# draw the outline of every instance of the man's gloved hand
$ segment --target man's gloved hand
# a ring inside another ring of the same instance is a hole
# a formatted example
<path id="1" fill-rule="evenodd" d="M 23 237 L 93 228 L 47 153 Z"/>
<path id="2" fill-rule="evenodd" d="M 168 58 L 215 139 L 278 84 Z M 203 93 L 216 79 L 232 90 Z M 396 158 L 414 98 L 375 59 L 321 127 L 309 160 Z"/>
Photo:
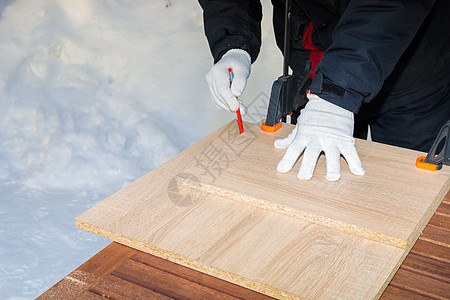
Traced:
<path id="1" fill-rule="evenodd" d="M 217 107 L 227 111 L 236 111 L 240 108 L 241 116 L 245 115 L 247 109 L 242 102 L 237 99 L 243 92 L 245 88 L 247 80 L 250 74 L 251 66 L 251 57 L 246 51 L 239 49 L 231 49 L 214 65 L 206 76 L 206 79 L 209 86 L 212 98 Z M 231 68 L 234 76 L 233 81 L 230 88 L 230 81 L 229 68 Z"/>
<path id="2" fill-rule="evenodd" d="M 322 151 L 325 153 L 326 163 L 326 179 L 330 181 L 337 181 L 340 177 L 340 155 L 342 154 L 347 161 L 350 171 L 356 175 L 362 175 L 365 173 L 355 147 L 355 142 L 353 137 L 354 121 L 353 113 L 329 102 L 316 95 L 308 94 L 309 101 L 299 116 L 297 124 L 293 131 L 285 139 L 279 139 L 274 142 L 274 146 L 278 148 L 287 148 L 284 156 L 277 166 L 277 171 L 285 173 L 291 170 L 301 154 L 304 151 L 302 163 L 297 177 L 301 180 L 307 180 L 311 179 L 319 156 Z"/>

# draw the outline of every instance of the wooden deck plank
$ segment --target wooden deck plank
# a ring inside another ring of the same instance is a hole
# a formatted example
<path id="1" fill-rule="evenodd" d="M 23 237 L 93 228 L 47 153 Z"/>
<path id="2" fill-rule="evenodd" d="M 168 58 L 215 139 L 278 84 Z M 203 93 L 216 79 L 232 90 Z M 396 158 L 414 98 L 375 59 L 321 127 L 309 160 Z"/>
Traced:
<path id="1" fill-rule="evenodd" d="M 134 254 L 138 250 L 116 243 L 112 243 L 101 251 L 48 290 L 37 299 L 51 299 L 75 298 L 88 291 L 90 287 L 98 281 L 104 276 L 108 274 Z"/>
<path id="2" fill-rule="evenodd" d="M 105 298 L 100 295 L 94 293 L 89 291 L 86 291 L 77 297 L 75 298 L 78 300 L 105 300 Z M 63 299 L 68 299 L 66 298 L 60 298 Z M 54 298 L 57 299 L 61 299 L 59 298 Z"/>
<path id="3" fill-rule="evenodd" d="M 450 204 L 445 198 L 444 200 L 436 211 L 437 213 L 442 214 L 448 216 L 450 216 Z M 448 201 L 450 201 L 449 199 Z"/>
<path id="4" fill-rule="evenodd" d="M 448 247 L 450 252 L 450 231 L 434 225 L 429 224 L 423 231 L 423 235 L 421 236 L 422 240 L 424 240 L 444 246 Z M 450 218 L 450 216 L 446 218 Z"/>
<path id="5" fill-rule="evenodd" d="M 401 268 L 397 272 L 398 276 L 394 277 L 390 284 L 392 286 L 400 288 L 428 297 L 432 299 L 448 299 L 449 295 L 449 289 L 450 285 L 434 278 L 426 276 L 425 275 L 410 271 L 403 268 Z"/>
<path id="6" fill-rule="evenodd" d="M 450 252 L 448 247 L 442 246 L 438 244 L 427 241 L 420 239 L 416 242 L 416 243 L 413 248 L 410 252 L 441 261 L 445 263 L 450 263 Z"/>
<path id="7" fill-rule="evenodd" d="M 430 221 L 429 224 L 430 224 L 443 229 L 446 230 L 450 231 L 450 218 L 447 217 L 447 215 L 438 213 L 436 213 Z"/>
<path id="8" fill-rule="evenodd" d="M 380 299 L 385 300 L 399 300 L 403 299 L 412 300 L 430 300 L 430 297 L 424 296 L 416 293 L 416 292 L 403 289 L 389 285 L 383 294 L 382 298 Z"/>
<path id="9" fill-rule="evenodd" d="M 111 273 L 113 275 L 164 295 L 173 298 L 196 299 L 238 299 L 231 296 L 204 286 L 169 273 L 164 272 L 151 266 L 146 265 L 133 260 L 128 260 Z"/>
<path id="10" fill-rule="evenodd" d="M 251 290 L 217 278 L 195 270 L 190 269 L 186 267 L 140 251 L 139 251 L 130 258 L 139 262 L 156 268 L 160 270 L 177 276 L 199 284 L 211 288 L 238 298 L 269 300 L 274 298 L 268 296 Z"/>
<path id="11" fill-rule="evenodd" d="M 173 299 L 162 294 L 145 287 L 139 285 L 118 277 L 111 275 L 106 275 L 97 283 L 90 288 L 90 291 L 109 299 L 151 299 L 166 300 Z"/>
<path id="12" fill-rule="evenodd" d="M 413 253 L 410 253 L 404 261 L 401 267 L 407 270 L 411 271 L 431 277 L 441 281 L 450 283 L 450 264 L 437 260 L 427 257 Z"/>

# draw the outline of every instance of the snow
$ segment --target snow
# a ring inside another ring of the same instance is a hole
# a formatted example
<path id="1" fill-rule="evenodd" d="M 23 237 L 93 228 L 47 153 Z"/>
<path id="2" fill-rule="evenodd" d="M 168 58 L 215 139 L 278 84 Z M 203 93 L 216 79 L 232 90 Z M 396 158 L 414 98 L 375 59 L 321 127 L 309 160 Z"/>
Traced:
<path id="1" fill-rule="evenodd" d="M 2 299 L 30 299 L 35 298 L 107 245 L 110 241 L 75 228 L 75 217 L 183 150 L 232 119 L 234 115 L 216 109 L 212 103 L 204 77 L 213 63 L 202 27 L 202 11 L 197 1 L 93 0 L 2 0 L 0 4 L 0 204 L 0 294 Z M 248 122 L 262 119 L 271 84 L 281 72 L 281 57 L 272 37 L 270 0 L 264 0 L 263 47 L 259 60 L 253 65 L 252 74 L 242 99 L 249 107 Z"/>

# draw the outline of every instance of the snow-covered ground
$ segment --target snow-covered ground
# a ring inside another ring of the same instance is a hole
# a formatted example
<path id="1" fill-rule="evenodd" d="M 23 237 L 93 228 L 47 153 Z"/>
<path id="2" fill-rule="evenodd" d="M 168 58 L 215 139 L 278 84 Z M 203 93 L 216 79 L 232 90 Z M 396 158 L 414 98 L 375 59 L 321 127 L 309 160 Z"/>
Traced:
<path id="1" fill-rule="evenodd" d="M 213 63 L 202 27 L 202 11 L 197 1 L 175 0 L 76 0 L 0 0 L 0 264 L 0 299 L 33 299 L 111 242 L 75 228 L 75 217 L 116 191 L 154 168 L 232 119 L 235 115 L 217 110 L 210 100 L 204 77 Z M 247 89 L 242 98 L 249 107 L 247 119 L 251 121 L 263 117 L 260 112 L 273 81 L 281 72 L 281 57 L 273 39 L 270 0 L 264 0 L 263 45 L 261 56 L 254 65 Z"/>

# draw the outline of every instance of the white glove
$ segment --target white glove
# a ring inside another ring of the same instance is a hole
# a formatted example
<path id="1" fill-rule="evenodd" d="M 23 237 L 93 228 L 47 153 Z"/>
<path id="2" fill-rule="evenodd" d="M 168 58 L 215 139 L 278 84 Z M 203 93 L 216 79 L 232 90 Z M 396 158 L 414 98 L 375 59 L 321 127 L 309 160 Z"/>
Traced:
<path id="1" fill-rule="evenodd" d="M 302 163 L 297 177 L 301 180 L 307 180 L 311 179 L 319 156 L 322 151 L 325 153 L 326 163 L 326 179 L 330 181 L 337 181 L 340 177 L 340 155 L 342 154 L 347 161 L 350 171 L 356 175 L 362 175 L 365 173 L 355 147 L 355 142 L 353 137 L 354 121 L 354 116 L 352 112 L 324 100 L 318 96 L 313 94 L 308 94 L 309 101 L 305 107 L 301 112 L 296 126 L 290 134 L 285 139 L 279 139 L 274 142 L 274 146 L 278 148 L 288 148 L 284 156 L 277 166 L 277 172 L 285 173 L 291 170 L 301 154 L 304 151 Z"/>
<path id="2" fill-rule="evenodd" d="M 239 49 L 231 49 L 213 66 L 206 76 L 206 80 L 209 86 L 212 98 L 216 106 L 221 109 L 228 111 L 236 111 L 240 108 L 241 116 L 245 115 L 247 108 L 236 97 L 240 97 L 245 88 L 247 80 L 250 74 L 251 66 L 251 57 L 246 51 Z M 231 68 L 233 72 L 233 79 L 230 87 L 230 75 L 228 69 Z"/>

